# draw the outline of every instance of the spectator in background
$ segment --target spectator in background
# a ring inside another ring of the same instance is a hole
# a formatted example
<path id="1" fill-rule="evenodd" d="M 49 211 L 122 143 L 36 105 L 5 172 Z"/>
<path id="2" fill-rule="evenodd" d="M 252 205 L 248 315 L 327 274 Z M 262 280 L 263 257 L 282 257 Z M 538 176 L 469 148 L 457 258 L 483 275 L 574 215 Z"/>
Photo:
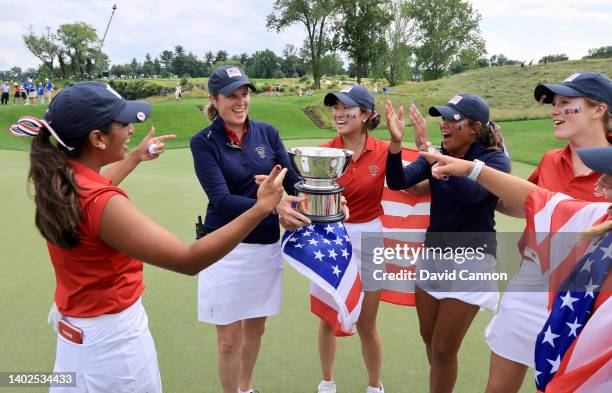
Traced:
<path id="1" fill-rule="evenodd" d="M 10 87 L 8 83 L 8 80 L 4 80 L 2 86 L 2 88 L 1 105 L 7 105 L 8 103 L 9 94 L 10 90 Z"/>
<path id="2" fill-rule="evenodd" d="M 311 97 L 313 93 L 313 91 L 311 87 L 310 86 L 306 92 L 307 96 Z"/>
<path id="3" fill-rule="evenodd" d="M 182 94 L 182 88 L 180 82 L 177 82 L 176 84 L 175 91 L 175 95 L 176 103 L 180 103 L 181 102 Z"/>
<path id="4" fill-rule="evenodd" d="M 45 79 L 45 89 L 47 98 L 47 102 L 50 102 L 54 92 L 54 86 L 52 82 L 49 79 Z"/>
<path id="5" fill-rule="evenodd" d="M 21 97 L 24 102 L 24 105 L 29 105 L 28 91 L 29 89 L 29 83 L 26 79 L 21 86 L 20 90 L 21 94 Z"/>
<path id="6" fill-rule="evenodd" d="M 268 84 L 267 86 L 267 90 L 269 96 L 270 94 L 270 97 L 273 93 L 273 89 L 271 84 Z"/>
<path id="7" fill-rule="evenodd" d="M 389 92 L 389 87 L 386 85 L 384 85 L 382 89 L 382 93 L 385 95 L 387 95 Z"/>
<path id="8" fill-rule="evenodd" d="M 298 89 L 296 91 L 299 97 L 300 95 L 300 97 L 303 96 L 303 92 L 304 93 L 302 89 L 300 88 L 302 87 L 298 87 Z"/>
<path id="9" fill-rule="evenodd" d="M 39 82 L 38 85 L 37 93 L 38 95 L 38 103 L 41 104 L 45 104 L 45 95 L 44 97 L 45 91 L 44 87 L 41 82 Z"/>
<path id="10" fill-rule="evenodd" d="M 379 91 L 378 84 L 376 83 L 375 82 L 373 90 L 374 94 L 377 94 Z"/>
<path id="11" fill-rule="evenodd" d="M 275 93 L 278 97 L 280 95 L 281 89 L 280 83 L 279 85 L 277 82 L 275 89 Z"/>
<path id="12" fill-rule="evenodd" d="M 15 90 L 13 99 L 13 103 L 15 104 L 19 103 L 19 102 L 21 98 L 21 89 L 19 84 L 18 83 L 14 83 L 14 88 Z"/>

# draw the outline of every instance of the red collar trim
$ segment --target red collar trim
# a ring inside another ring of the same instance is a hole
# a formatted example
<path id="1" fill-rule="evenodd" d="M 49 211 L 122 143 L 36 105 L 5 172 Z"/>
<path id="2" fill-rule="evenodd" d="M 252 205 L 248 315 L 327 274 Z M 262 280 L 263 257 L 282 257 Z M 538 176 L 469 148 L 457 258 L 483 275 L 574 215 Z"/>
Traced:
<path id="1" fill-rule="evenodd" d="M 110 179 L 106 178 L 90 168 L 84 165 L 72 160 L 68 160 L 67 163 L 71 166 L 75 173 L 93 181 L 103 184 L 108 185 L 112 185 L 112 181 Z"/>
<path id="2" fill-rule="evenodd" d="M 248 130 L 248 126 L 246 121 L 243 127 L 243 131 L 240 137 L 237 136 L 235 132 L 231 129 L 224 125 L 225 131 L 228 138 L 232 143 L 242 146 L 244 138 Z"/>

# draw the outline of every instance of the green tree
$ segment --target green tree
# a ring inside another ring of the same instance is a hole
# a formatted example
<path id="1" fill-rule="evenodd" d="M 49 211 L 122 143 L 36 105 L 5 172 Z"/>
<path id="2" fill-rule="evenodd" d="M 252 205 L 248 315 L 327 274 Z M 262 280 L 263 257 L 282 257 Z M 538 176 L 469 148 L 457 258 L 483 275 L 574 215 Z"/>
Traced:
<path id="1" fill-rule="evenodd" d="M 589 49 L 588 54 L 585 58 L 605 58 L 612 57 L 612 46 L 604 46 L 597 48 Z"/>
<path id="2" fill-rule="evenodd" d="M 385 10 L 391 15 L 395 16 L 384 32 L 384 42 L 382 48 L 382 52 L 377 62 L 374 62 L 373 66 L 375 75 L 386 79 L 391 86 L 394 86 L 409 78 L 410 70 L 410 64 L 415 45 L 414 28 L 415 23 L 410 14 L 410 10 L 404 0 L 390 0 L 385 6 Z"/>
<path id="3" fill-rule="evenodd" d="M 222 63 L 227 61 L 229 56 L 227 51 L 223 50 L 219 50 L 216 54 L 215 56 L 214 63 Z"/>
<path id="4" fill-rule="evenodd" d="M 180 45 L 176 45 L 174 49 L 174 56 L 172 60 L 172 73 L 178 76 L 182 76 L 186 73 L 185 60 L 185 53 L 184 48 Z"/>
<path id="5" fill-rule="evenodd" d="M 248 71 L 249 76 L 256 78 L 273 78 L 276 71 L 280 71 L 280 63 L 282 59 L 277 56 L 272 50 L 267 49 L 262 51 L 256 51 L 252 56 L 252 63 Z"/>
<path id="6" fill-rule="evenodd" d="M 272 12 L 267 17 L 267 28 L 274 29 L 278 32 L 287 27 L 294 24 L 299 23 L 303 24 L 306 29 L 307 35 L 306 39 L 308 54 L 308 59 L 313 76 L 315 87 L 320 88 L 321 71 L 320 66 L 321 57 L 325 54 L 329 47 L 329 35 L 330 21 L 335 15 L 335 0 L 275 0 Z"/>
<path id="7" fill-rule="evenodd" d="M 168 50 L 164 50 L 159 56 L 159 60 L 163 70 L 164 70 L 169 73 L 172 72 L 172 65 L 174 57 L 174 53 L 173 52 Z"/>
<path id="8" fill-rule="evenodd" d="M 83 22 L 75 22 L 77 23 L 60 25 L 56 32 L 52 33 L 49 27 L 44 34 L 39 36 L 30 28 L 29 33 L 22 37 L 25 45 L 35 57 L 39 58 L 48 69 L 55 73 L 56 77 L 65 78 L 73 77 L 78 79 L 91 78 L 108 68 L 108 57 L 100 49 L 100 42 L 96 30 L 91 26 Z M 58 68 L 55 67 L 56 61 Z"/>
<path id="9" fill-rule="evenodd" d="M 555 54 L 551 55 L 547 55 L 541 58 L 538 62 L 539 63 L 544 63 L 545 61 L 552 62 L 566 61 L 570 59 L 569 58 L 566 54 Z"/>
<path id="10" fill-rule="evenodd" d="M 466 0 L 407 0 L 409 11 L 415 23 L 418 44 L 416 51 L 418 65 L 424 70 L 424 79 L 436 79 L 442 77 L 448 70 L 451 65 L 459 59 L 464 50 L 471 51 L 476 59 L 480 58 L 485 52 L 485 45 L 480 33 L 479 24 L 481 17 L 479 12 Z"/>
<path id="11" fill-rule="evenodd" d="M 339 0 L 338 9 L 340 15 L 336 24 L 334 40 L 341 49 L 346 52 L 354 64 L 358 83 L 360 83 L 363 76 L 367 76 L 369 65 L 378 61 L 383 52 L 384 32 L 386 28 L 392 20 L 392 16 L 382 7 L 384 0 Z"/>
<path id="12" fill-rule="evenodd" d="M 340 75 L 345 73 L 343 62 L 338 53 L 333 53 L 325 55 L 321 59 L 321 70 L 324 75 Z"/>
<path id="13" fill-rule="evenodd" d="M 287 76 L 293 77 L 294 75 L 301 76 L 306 73 L 306 66 L 300 57 L 298 49 L 293 45 L 289 44 L 284 47 L 282 58 L 283 56 L 281 67 L 282 72 Z"/>

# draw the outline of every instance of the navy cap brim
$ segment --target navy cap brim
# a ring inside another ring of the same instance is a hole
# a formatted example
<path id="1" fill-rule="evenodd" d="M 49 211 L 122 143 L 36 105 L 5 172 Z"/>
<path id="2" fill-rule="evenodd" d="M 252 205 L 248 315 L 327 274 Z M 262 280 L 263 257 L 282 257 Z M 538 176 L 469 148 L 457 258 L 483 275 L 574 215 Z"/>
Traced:
<path id="1" fill-rule="evenodd" d="M 580 97 L 585 95 L 577 90 L 568 86 L 560 84 L 541 84 L 537 85 L 534 91 L 534 98 L 539 102 L 542 96 L 546 96 L 542 102 L 548 104 L 552 103 L 555 95 L 559 95 L 569 97 Z"/>
<path id="2" fill-rule="evenodd" d="M 428 112 L 430 116 L 441 117 L 447 120 L 456 120 L 460 120 L 465 118 L 465 116 L 454 108 L 447 106 L 433 106 L 429 108 Z M 460 117 L 457 119 L 456 117 L 457 114 Z"/>
<path id="3" fill-rule="evenodd" d="M 151 112 L 151 104 L 147 102 L 143 101 L 125 101 L 126 105 L 124 107 L 114 118 L 115 122 L 116 121 L 127 123 L 136 123 L 143 122 L 148 119 Z"/>
<path id="4" fill-rule="evenodd" d="M 324 101 L 324 105 L 329 106 L 334 106 L 337 100 L 339 100 L 345 105 L 349 107 L 359 107 L 359 104 L 347 94 L 342 92 L 338 93 L 329 93 L 325 96 Z"/>
<path id="5" fill-rule="evenodd" d="M 612 146 L 603 146 L 605 147 L 585 148 L 578 148 L 576 150 L 582 162 L 593 171 L 601 173 L 612 174 Z"/>
<path id="6" fill-rule="evenodd" d="M 219 93 L 220 93 L 225 96 L 229 96 L 233 94 L 236 90 L 243 86 L 248 86 L 251 90 L 255 92 L 256 90 L 255 86 L 248 81 L 242 80 L 239 80 L 232 82 L 220 89 L 219 88 Z"/>

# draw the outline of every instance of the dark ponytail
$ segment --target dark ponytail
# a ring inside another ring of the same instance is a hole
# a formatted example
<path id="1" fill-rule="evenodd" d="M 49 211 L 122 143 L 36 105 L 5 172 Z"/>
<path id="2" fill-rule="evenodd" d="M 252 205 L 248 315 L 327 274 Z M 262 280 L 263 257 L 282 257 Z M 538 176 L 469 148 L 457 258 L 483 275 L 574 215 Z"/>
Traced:
<path id="1" fill-rule="evenodd" d="M 75 180 L 73 169 L 68 164 L 67 159 L 78 156 L 82 146 L 87 139 L 88 135 L 70 144 L 76 149 L 69 150 L 60 145 L 56 146 L 50 141 L 51 133 L 42 126 L 32 142 L 30 152 L 30 170 L 28 176 L 34 188 L 34 199 L 36 208 L 35 221 L 37 227 L 44 238 L 51 243 L 63 248 L 72 248 L 79 244 L 79 230 L 82 213 L 79 202 L 79 187 Z M 110 132 L 112 123 L 98 129 L 104 133 Z"/>
<path id="2" fill-rule="evenodd" d="M 508 153 L 503 139 L 502 130 L 500 126 L 496 123 L 490 120 L 486 125 L 482 125 L 479 131 L 479 136 L 486 150 L 496 150 L 503 151 Z M 469 120 L 470 126 L 474 126 L 476 122 Z"/>

